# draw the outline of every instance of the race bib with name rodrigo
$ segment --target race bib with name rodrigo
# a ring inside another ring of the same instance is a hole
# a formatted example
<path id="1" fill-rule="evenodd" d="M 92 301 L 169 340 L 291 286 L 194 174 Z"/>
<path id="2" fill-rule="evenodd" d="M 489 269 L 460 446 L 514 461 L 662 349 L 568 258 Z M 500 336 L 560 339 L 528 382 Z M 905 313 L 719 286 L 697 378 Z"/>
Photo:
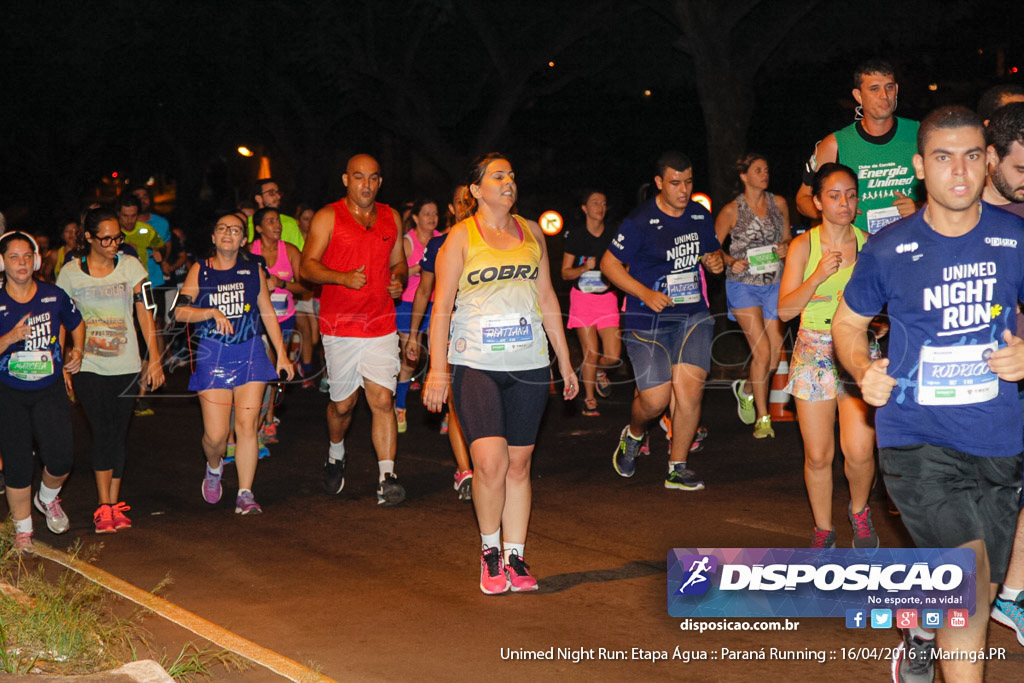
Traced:
<path id="1" fill-rule="evenodd" d="M 985 402 L 996 398 L 999 393 L 999 379 L 988 366 L 988 358 L 997 347 L 996 342 L 946 347 L 925 346 L 921 348 L 918 376 L 917 404 L 922 405 L 966 405 Z"/>

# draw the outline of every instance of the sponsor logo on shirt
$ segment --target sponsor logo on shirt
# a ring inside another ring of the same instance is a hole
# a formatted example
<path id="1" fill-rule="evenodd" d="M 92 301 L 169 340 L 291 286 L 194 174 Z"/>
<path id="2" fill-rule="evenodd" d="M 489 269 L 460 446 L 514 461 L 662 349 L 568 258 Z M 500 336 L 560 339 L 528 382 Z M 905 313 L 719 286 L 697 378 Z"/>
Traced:
<path id="1" fill-rule="evenodd" d="M 1008 238 L 996 237 L 986 237 L 984 241 L 987 244 L 994 247 L 1002 247 L 1017 248 L 1017 240 Z"/>
<path id="2" fill-rule="evenodd" d="M 915 251 L 919 248 L 919 244 L 916 242 L 912 242 L 908 243 L 903 243 L 898 245 L 895 250 L 897 254 L 910 253 Z"/>
<path id="3" fill-rule="evenodd" d="M 54 295 L 49 297 L 45 297 L 40 300 L 40 303 L 52 303 L 57 301 L 57 299 Z"/>

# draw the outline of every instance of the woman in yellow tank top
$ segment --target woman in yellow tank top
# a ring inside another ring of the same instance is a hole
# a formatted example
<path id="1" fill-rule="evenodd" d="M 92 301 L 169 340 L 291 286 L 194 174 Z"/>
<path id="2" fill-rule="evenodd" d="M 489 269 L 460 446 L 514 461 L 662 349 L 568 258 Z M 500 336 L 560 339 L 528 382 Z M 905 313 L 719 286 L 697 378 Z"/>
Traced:
<path id="1" fill-rule="evenodd" d="M 805 453 L 804 477 L 815 525 L 812 547 L 835 548 L 836 534 L 832 522 L 833 483 L 832 464 L 835 452 L 834 426 L 838 407 L 841 443 L 851 500 L 847 513 L 853 529 L 853 547 L 874 548 L 879 544 L 871 519 L 867 501 L 874 475 L 874 439 L 873 416 L 856 386 L 835 360 L 831 334 L 831 321 L 865 238 L 852 224 L 857 212 L 858 188 L 856 175 L 850 168 L 836 163 L 822 165 L 815 177 L 812 199 L 822 215 L 822 223 L 796 238 L 790 246 L 779 292 L 779 317 L 785 322 L 800 314 L 801 323 L 790 367 L 790 382 L 786 390 L 794 396 Z"/>
<path id="2" fill-rule="evenodd" d="M 536 590 L 537 584 L 523 558 L 531 505 L 530 467 L 534 443 L 546 402 L 550 380 L 547 345 L 550 338 L 564 384 L 563 398 L 571 401 L 578 393 L 578 382 L 570 361 L 560 308 L 552 286 L 547 252 L 540 226 L 511 213 L 518 196 L 511 164 L 502 155 L 492 153 L 477 159 L 471 167 L 467 184 L 478 204 L 477 213 L 454 226 L 437 256 L 435 267 L 435 300 L 430 329 L 430 370 L 423 388 L 423 402 L 429 410 L 440 412 L 449 390 L 448 363 L 452 364 L 451 387 L 456 413 L 463 429 L 474 466 L 473 500 L 482 540 L 480 589 L 487 594 Z"/>

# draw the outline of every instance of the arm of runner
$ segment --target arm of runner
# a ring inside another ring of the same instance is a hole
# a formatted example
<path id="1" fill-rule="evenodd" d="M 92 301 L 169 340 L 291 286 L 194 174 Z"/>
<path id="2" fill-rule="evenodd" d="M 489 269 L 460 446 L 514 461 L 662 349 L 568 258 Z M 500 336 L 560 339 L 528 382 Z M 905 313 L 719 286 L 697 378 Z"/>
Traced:
<path id="1" fill-rule="evenodd" d="M 73 346 L 65 355 L 64 370 L 70 374 L 74 374 L 80 371 L 83 357 L 83 351 L 85 343 L 85 323 L 83 321 L 70 332 Z"/>
<path id="2" fill-rule="evenodd" d="M 265 328 L 276 355 L 276 370 L 279 376 L 283 371 L 289 381 L 293 379 L 295 370 L 288 356 L 287 351 L 284 345 L 283 338 L 275 310 L 271 301 L 265 274 L 260 269 L 260 289 L 257 300 L 257 305 Z"/>
<path id="3" fill-rule="evenodd" d="M 913 200 L 897 190 L 894 194 L 896 198 L 892 203 L 899 211 L 901 218 L 904 218 L 911 215 L 917 211 L 917 205 Z"/>
<path id="4" fill-rule="evenodd" d="M 31 330 L 31 326 L 27 325 L 26 320 L 33 314 L 29 312 L 21 318 L 15 326 L 6 334 L 0 337 L 0 353 L 4 352 L 11 346 L 25 340 L 29 335 Z"/>
<path id="5" fill-rule="evenodd" d="M 575 255 L 565 252 L 563 256 L 560 274 L 563 280 L 570 281 L 578 279 L 583 273 L 593 269 L 592 258 L 588 258 L 584 263 L 577 267 L 572 267 L 572 264 L 575 259 Z"/>
<path id="6" fill-rule="evenodd" d="M 405 239 L 397 240 L 392 248 L 389 265 L 391 270 L 391 279 L 388 287 L 389 293 L 393 299 L 398 299 L 402 294 L 408 279 L 408 270 L 407 259 L 404 246 Z M 396 226 L 402 226 L 401 219 L 397 211 L 391 208 Z"/>
<path id="7" fill-rule="evenodd" d="M 887 374 L 889 358 L 871 361 L 868 343 L 868 328 L 872 318 L 863 316 L 853 312 L 845 302 L 841 301 L 834 317 L 831 329 L 837 360 L 851 375 L 860 387 L 866 404 L 878 407 L 885 405 L 897 383 L 896 379 Z"/>
<path id="8" fill-rule="evenodd" d="M 804 280 L 804 274 L 810 254 L 809 253 L 810 245 L 807 232 L 793 240 L 785 266 L 779 290 L 778 316 L 784 323 L 800 315 L 810 301 L 818 287 L 832 274 L 838 270 L 842 255 L 841 251 L 831 251 L 822 255 L 818 265 L 810 277 Z"/>
<path id="9" fill-rule="evenodd" d="M 606 251 L 601 260 L 600 268 L 605 277 L 620 290 L 641 300 L 654 312 L 659 313 L 665 308 L 674 304 L 667 294 L 649 289 L 630 275 L 621 261 L 610 252 Z"/>
<path id="10" fill-rule="evenodd" d="M 447 357 L 449 332 L 456 294 L 465 261 L 467 239 L 465 227 L 460 223 L 453 227 L 448 237 L 438 253 L 435 264 L 435 279 L 434 302 L 429 333 L 430 358 L 428 375 L 422 390 L 422 399 L 425 407 L 432 412 L 439 412 L 447 399 L 450 380 Z"/>
<path id="11" fill-rule="evenodd" d="M 434 272 L 421 271 L 421 277 L 415 293 L 410 316 L 410 330 L 419 330 L 432 292 L 435 280 Z M 420 345 L 419 340 L 420 336 L 418 332 L 414 334 L 410 333 L 401 354 L 411 363 L 415 363 L 419 361 Z"/>
<path id="12" fill-rule="evenodd" d="M 726 239 L 735 225 L 737 206 L 735 200 L 723 207 L 715 221 L 715 229 L 716 235 L 720 243 L 724 245 Z M 735 273 L 742 273 L 749 265 L 746 260 L 734 258 L 723 249 L 722 256 L 725 267 L 729 268 Z"/>
<path id="13" fill-rule="evenodd" d="M 700 259 L 705 268 L 714 274 L 720 274 L 724 271 L 723 250 L 718 248 L 717 250 L 703 254 Z"/>
<path id="14" fill-rule="evenodd" d="M 813 156 L 808 162 L 804 180 L 796 195 L 796 205 L 800 214 L 815 220 L 819 220 L 821 215 L 815 206 L 812 199 L 812 189 L 808 180 L 816 170 L 826 163 L 838 161 L 838 146 L 834 134 L 830 134 L 817 144 Z"/>
<path id="15" fill-rule="evenodd" d="M 575 398 L 579 390 L 579 382 L 571 363 L 560 306 L 551 281 L 549 261 L 543 232 L 538 224 L 533 221 L 528 221 L 528 225 L 541 249 L 541 255 L 537 285 L 538 291 L 538 305 L 542 314 L 543 326 L 557 358 L 559 370 L 564 384 L 563 397 L 567 401 Z"/>
<path id="16" fill-rule="evenodd" d="M 150 391 L 157 389 L 164 383 L 165 379 L 157 343 L 154 318 L 144 301 L 135 301 L 135 313 L 140 328 L 143 334 L 151 362 L 146 363 L 146 375 L 145 382 L 146 388 Z M 137 296 L 142 295 L 142 287 L 145 279 L 134 285 L 133 294 Z"/>
<path id="17" fill-rule="evenodd" d="M 294 279 L 284 283 L 284 288 L 288 291 L 300 297 L 310 294 L 310 290 L 303 286 L 299 276 L 301 261 L 301 252 L 293 244 L 282 241 L 278 243 L 285 246 L 288 260 L 294 275 Z"/>
<path id="18" fill-rule="evenodd" d="M 191 324 L 211 319 L 215 321 L 217 332 L 226 335 L 232 335 L 234 332 L 232 322 L 216 307 L 200 308 L 192 305 L 199 295 L 198 274 L 200 266 L 197 262 L 191 266 L 188 272 L 184 283 L 177 297 L 173 312 L 176 321 Z M 262 269 L 259 270 L 262 276 Z"/>
<path id="19" fill-rule="evenodd" d="M 788 202 L 781 196 L 775 194 L 775 201 L 783 219 L 782 240 L 777 246 L 777 253 L 780 259 L 784 259 L 787 255 L 789 246 L 792 241 L 792 232 L 789 214 Z"/>
<path id="20" fill-rule="evenodd" d="M 1004 330 L 1002 337 L 1007 345 L 999 348 L 991 354 L 988 360 L 989 367 L 1002 381 L 1017 382 L 1024 378 L 1024 340 L 1014 335 L 1008 330 Z"/>

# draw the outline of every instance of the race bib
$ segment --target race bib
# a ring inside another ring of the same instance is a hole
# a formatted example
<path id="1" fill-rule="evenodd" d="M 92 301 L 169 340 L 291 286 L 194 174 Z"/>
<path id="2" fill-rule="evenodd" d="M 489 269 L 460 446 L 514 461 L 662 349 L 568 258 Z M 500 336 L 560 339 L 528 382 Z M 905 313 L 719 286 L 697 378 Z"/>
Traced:
<path id="1" fill-rule="evenodd" d="M 591 270 L 583 273 L 578 280 L 578 286 L 579 290 L 585 293 L 602 293 L 607 291 L 608 287 L 602 279 L 600 270 Z"/>
<path id="2" fill-rule="evenodd" d="M 760 274 L 775 273 L 779 271 L 780 262 L 775 245 L 762 246 L 764 247 L 749 248 L 747 251 L 747 259 L 749 263 L 748 271 L 752 274 Z"/>
<path id="3" fill-rule="evenodd" d="M 288 310 L 288 297 L 286 293 L 272 293 L 270 299 L 276 315 L 279 317 L 286 315 Z"/>
<path id="4" fill-rule="evenodd" d="M 671 274 L 667 276 L 666 283 L 666 293 L 672 300 L 676 304 L 691 304 L 701 302 L 701 294 L 698 271 L 694 270 L 689 272 Z"/>
<path id="5" fill-rule="evenodd" d="M 868 233 L 873 235 L 889 224 L 899 220 L 901 216 L 897 207 L 893 206 L 867 210 L 866 215 Z"/>
<path id="6" fill-rule="evenodd" d="M 999 392 L 999 379 L 988 366 L 987 359 L 997 347 L 996 342 L 992 343 L 946 347 L 925 346 L 921 348 L 918 377 L 917 403 L 921 405 L 966 405 L 988 401 L 997 397 Z"/>
<path id="7" fill-rule="evenodd" d="M 10 357 L 8 369 L 10 376 L 23 381 L 37 381 L 51 377 L 54 373 L 54 368 L 52 352 L 48 350 L 42 351 L 26 351 L 14 352 Z"/>
<path id="8" fill-rule="evenodd" d="M 529 347 L 533 340 L 533 329 L 527 318 L 519 315 L 507 315 L 485 318 L 481 319 L 482 344 L 484 352 L 508 352 L 520 350 Z"/>

